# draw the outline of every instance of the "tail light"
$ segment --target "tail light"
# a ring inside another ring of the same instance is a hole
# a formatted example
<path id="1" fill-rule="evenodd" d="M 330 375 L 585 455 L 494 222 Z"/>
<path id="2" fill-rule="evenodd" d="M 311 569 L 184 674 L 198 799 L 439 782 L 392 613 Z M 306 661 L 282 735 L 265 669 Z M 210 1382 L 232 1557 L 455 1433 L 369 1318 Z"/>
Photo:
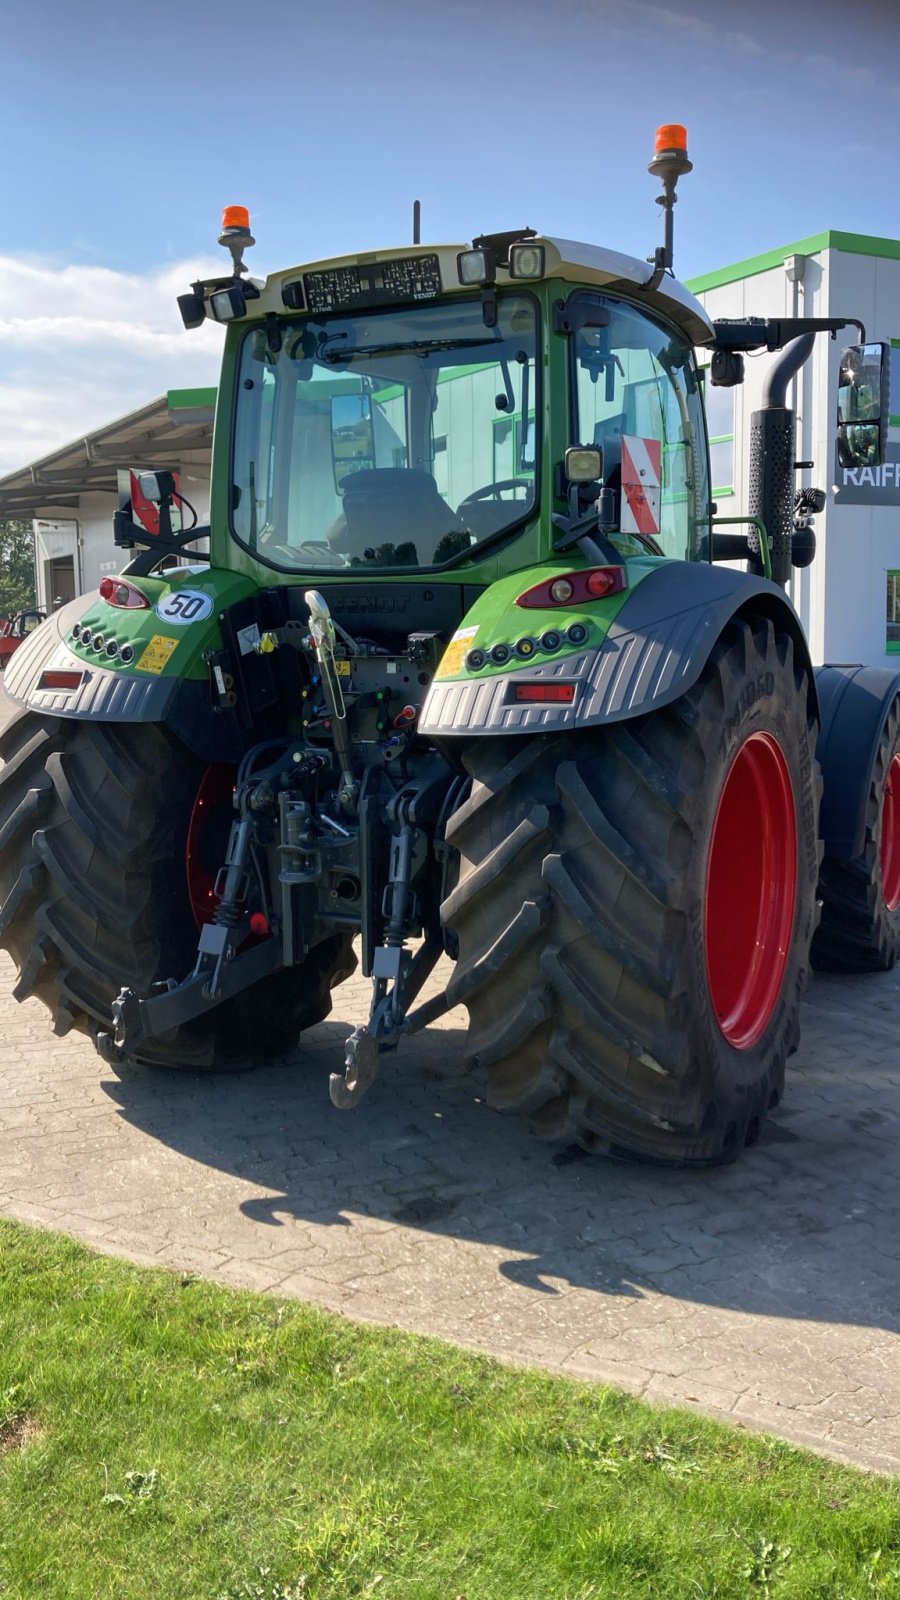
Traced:
<path id="1" fill-rule="evenodd" d="M 515 703 L 546 704 L 570 704 L 574 702 L 576 685 L 553 682 L 518 682 L 513 685 L 513 699 Z"/>
<path id="2" fill-rule="evenodd" d="M 114 607 L 129 609 L 150 609 L 150 601 L 136 586 L 121 578 L 106 577 L 101 580 L 99 591 L 101 598 Z"/>
<path id="3" fill-rule="evenodd" d="M 40 689 L 57 690 L 74 690 L 81 686 L 83 679 L 82 671 L 45 669 L 42 673 L 38 686 Z"/>
<path id="4" fill-rule="evenodd" d="M 575 606 L 624 591 L 627 586 L 625 568 L 617 566 L 607 566 L 580 570 L 559 575 L 535 586 L 517 597 L 516 603 L 519 607 L 549 609 L 561 606 Z"/>

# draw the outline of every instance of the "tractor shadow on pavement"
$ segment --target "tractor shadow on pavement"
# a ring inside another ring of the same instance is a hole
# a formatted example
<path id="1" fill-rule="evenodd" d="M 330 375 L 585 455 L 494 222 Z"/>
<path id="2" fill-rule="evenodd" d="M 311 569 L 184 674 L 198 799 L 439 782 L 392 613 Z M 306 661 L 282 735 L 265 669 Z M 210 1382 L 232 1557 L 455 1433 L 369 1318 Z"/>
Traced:
<path id="1" fill-rule="evenodd" d="M 408 1280 L 394 1268 L 406 1251 L 411 1292 L 438 1303 L 444 1288 L 415 1270 L 439 1240 L 488 1248 L 496 1293 L 513 1286 L 549 1300 L 576 1286 L 605 1297 L 641 1299 L 647 1289 L 683 1300 L 769 1316 L 900 1328 L 900 972 L 862 979 L 817 979 L 805 1006 L 803 1048 L 790 1067 L 786 1099 L 755 1145 L 733 1167 L 681 1172 L 595 1158 L 534 1139 L 523 1123 L 486 1107 L 480 1076 L 464 1067 L 464 1029 L 452 1024 L 419 1036 L 385 1058 L 379 1078 L 354 1113 L 336 1112 L 328 1099 L 328 1073 L 341 1067 L 342 1046 L 357 1009 L 338 992 L 334 1019 L 311 1031 L 303 1053 L 263 1069 L 220 1078 L 141 1071 L 102 1085 L 125 1119 L 174 1151 L 242 1182 L 211 1187 L 207 1178 L 185 1202 L 209 1246 L 232 1252 L 236 1236 L 248 1259 L 305 1247 L 312 1229 L 323 1281 L 348 1284 L 348 1310 L 361 1281 L 372 1298 L 383 1292 L 385 1318 L 391 1317 Z M 450 1293 L 461 1294 L 475 1256 L 484 1279 L 484 1251 L 461 1250 Z M 367 1257 L 386 1264 L 367 1278 Z"/>

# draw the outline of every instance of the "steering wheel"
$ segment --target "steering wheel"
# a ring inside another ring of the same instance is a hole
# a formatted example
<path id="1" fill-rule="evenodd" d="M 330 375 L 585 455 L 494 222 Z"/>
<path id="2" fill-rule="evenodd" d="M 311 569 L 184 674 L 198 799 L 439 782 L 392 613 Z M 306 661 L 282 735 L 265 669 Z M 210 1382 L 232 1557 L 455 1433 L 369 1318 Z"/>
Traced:
<path id="1" fill-rule="evenodd" d="M 458 511 L 470 504 L 498 498 L 503 491 L 524 488 L 529 490 L 533 489 L 533 479 L 524 477 L 512 477 L 489 484 L 479 488 L 469 494 L 459 503 Z"/>

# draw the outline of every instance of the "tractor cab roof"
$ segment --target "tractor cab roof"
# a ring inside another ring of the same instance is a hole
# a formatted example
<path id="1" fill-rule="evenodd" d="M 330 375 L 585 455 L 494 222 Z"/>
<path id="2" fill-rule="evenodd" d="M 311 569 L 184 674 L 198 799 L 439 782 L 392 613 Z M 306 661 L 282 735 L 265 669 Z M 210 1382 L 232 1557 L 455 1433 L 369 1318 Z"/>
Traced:
<path id="1" fill-rule="evenodd" d="M 423 302 L 441 293 L 471 293 L 472 286 L 460 284 L 457 259 L 470 246 L 452 245 L 410 245 L 313 262 L 272 273 L 260 286 L 260 300 L 252 302 L 251 314 L 282 313 L 285 306 L 317 312 L 363 309 L 398 303 L 400 297 Z M 586 243 L 537 235 L 527 242 L 544 248 L 543 280 L 554 278 L 620 293 L 669 320 L 693 345 L 706 345 L 714 341 L 714 329 L 702 304 L 668 272 L 651 288 L 656 271 L 647 262 L 622 253 Z M 496 286 L 528 290 L 529 282 L 511 278 L 507 268 L 496 267 Z M 392 287 L 401 268 L 406 279 L 413 275 L 408 295 Z M 417 282 L 411 263 L 421 261 L 424 276 Z"/>

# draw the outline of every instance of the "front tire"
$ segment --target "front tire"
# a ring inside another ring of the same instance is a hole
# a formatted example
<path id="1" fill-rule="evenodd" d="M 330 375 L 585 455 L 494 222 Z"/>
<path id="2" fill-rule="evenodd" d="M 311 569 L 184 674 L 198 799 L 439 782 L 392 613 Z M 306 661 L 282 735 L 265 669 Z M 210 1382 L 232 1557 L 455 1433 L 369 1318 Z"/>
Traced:
<path id="1" fill-rule="evenodd" d="M 58 1035 L 75 1028 L 95 1039 L 111 1028 L 111 1004 L 123 985 L 145 994 L 157 980 L 183 977 L 194 964 L 198 933 L 191 905 L 186 858 L 189 823 L 205 774 L 204 766 L 162 727 L 69 720 L 37 715 L 26 710 L 17 714 L 0 735 L 0 940 L 19 967 L 14 998 L 38 997 L 50 1009 Z M 134 1059 L 148 1065 L 219 1071 L 255 1064 L 295 1046 L 301 1030 L 323 1019 L 331 1009 L 330 989 L 355 966 L 348 939 L 339 934 L 314 947 L 303 965 L 278 972 L 201 1017 L 139 1047 Z"/>
<path id="2" fill-rule="evenodd" d="M 443 905 L 443 919 L 460 943 L 450 997 L 470 1010 L 468 1052 L 487 1070 L 489 1103 L 527 1112 L 537 1133 L 575 1139 L 590 1149 L 681 1163 L 707 1163 L 734 1158 L 781 1095 L 786 1060 L 799 1041 L 799 1009 L 817 911 L 819 780 L 807 668 L 795 665 L 791 638 L 760 617 L 730 624 L 696 685 L 674 705 L 624 724 L 557 736 L 477 742 L 465 757 L 475 782 L 471 796 L 449 821 L 448 839 L 460 852 L 460 881 Z"/>

